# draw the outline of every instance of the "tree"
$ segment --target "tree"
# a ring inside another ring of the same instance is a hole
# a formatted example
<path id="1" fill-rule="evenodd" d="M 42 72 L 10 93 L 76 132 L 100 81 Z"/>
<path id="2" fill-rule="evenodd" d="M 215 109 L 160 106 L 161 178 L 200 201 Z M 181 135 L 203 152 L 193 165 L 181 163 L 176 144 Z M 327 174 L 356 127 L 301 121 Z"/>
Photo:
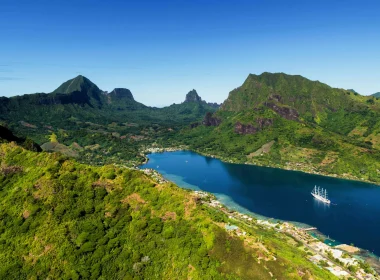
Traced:
<path id="1" fill-rule="evenodd" d="M 54 143 L 58 143 L 57 136 L 54 132 L 50 135 L 49 140 L 50 138 L 50 142 Z"/>

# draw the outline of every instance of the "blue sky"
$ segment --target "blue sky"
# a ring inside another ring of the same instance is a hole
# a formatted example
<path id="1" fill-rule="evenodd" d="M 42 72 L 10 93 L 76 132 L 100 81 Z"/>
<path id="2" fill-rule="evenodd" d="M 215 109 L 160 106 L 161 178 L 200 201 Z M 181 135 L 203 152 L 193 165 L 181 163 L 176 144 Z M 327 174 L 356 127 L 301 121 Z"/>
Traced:
<path id="1" fill-rule="evenodd" d="M 198 0 L 186 1 L 106 1 L 84 0 L 16 1 L 2 0 L 0 11 L 0 96 L 10 96 L 36 92 L 51 92 L 63 82 L 80 74 L 86 76 L 104 90 L 110 91 L 115 87 L 125 87 L 130 89 L 137 100 L 148 105 L 161 106 L 183 101 L 186 93 L 194 87 L 204 100 L 220 102 L 227 98 L 229 91 L 241 85 L 249 73 L 259 74 L 265 71 L 299 74 L 311 79 L 321 81 L 335 87 L 352 88 L 365 95 L 380 91 L 380 1 L 313 1 L 309 0 L 295 1 L 275 0 L 249 1 Z"/>

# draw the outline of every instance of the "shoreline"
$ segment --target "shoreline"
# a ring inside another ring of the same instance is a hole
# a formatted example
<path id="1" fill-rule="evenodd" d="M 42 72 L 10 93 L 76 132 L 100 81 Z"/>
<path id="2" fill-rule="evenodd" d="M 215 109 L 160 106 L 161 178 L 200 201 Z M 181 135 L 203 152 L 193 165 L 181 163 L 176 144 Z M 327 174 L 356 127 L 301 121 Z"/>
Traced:
<path id="1" fill-rule="evenodd" d="M 303 169 L 291 168 L 282 167 L 278 165 L 269 163 L 269 165 L 268 165 L 257 163 L 243 162 L 245 163 L 235 162 L 231 160 L 224 159 L 215 155 L 204 153 L 202 152 L 189 149 L 188 151 L 191 151 L 207 157 L 218 159 L 225 163 L 236 164 L 248 165 L 261 167 L 272 168 L 278 169 L 286 171 L 300 172 L 308 174 L 326 177 L 339 179 L 352 181 L 371 184 L 375 185 L 380 187 L 380 182 L 375 182 L 364 179 L 362 179 L 352 176 L 353 175 L 348 176 L 344 176 L 337 174 L 333 174 L 316 172 L 304 170 Z"/>
<path id="2" fill-rule="evenodd" d="M 141 155 L 143 156 L 145 160 L 141 165 L 145 164 L 149 161 L 147 155 L 153 153 L 159 153 L 181 151 L 188 151 L 196 153 L 211 158 L 218 159 L 224 163 L 237 164 L 248 165 L 260 167 L 273 168 L 282 170 L 287 171 L 300 172 L 308 174 L 326 177 L 352 181 L 370 184 L 380 187 L 380 182 L 375 182 L 364 179 L 362 179 L 352 176 L 342 176 L 338 174 L 332 174 L 316 172 L 299 169 L 295 168 L 291 168 L 281 167 L 275 164 L 263 165 L 265 164 L 244 162 L 244 163 L 239 162 L 235 162 L 218 156 L 191 149 L 186 146 L 179 146 L 181 147 L 157 148 L 150 148 L 143 150 Z"/>
<path id="3" fill-rule="evenodd" d="M 295 222 L 297 221 L 287 221 L 264 216 L 253 212 L 248 210 L 243 211 L 230 206 L 226 206 L 219 201 L 214 194 L 206 192 L 202 190 L 195 190 L 187 187 L 183 187 L 172 181 L 156 170 L 150 168 L 148 172 L 144 171 L 149 169 L 137 168 L 147 174 L 154 176 L 157 181 L 160 181 L 160 183 L 169 181 L 177 185 L 181 188 L 186 190 L 192 193 L 205 193 L 209 196 L 214 197 L 215 205 L 221 205 L 231 213 L 236 213 L 242 217 L 251 217 L 251 218 L 259 221 L 263 221 L 265 223 L 277 225 L 272 221 L 278 221 L 282 223 L 289 224 L 298 230 L 303 230 L 308 227 L 314 227 L 311 225 Z M 314 233 L 313 235 L 308 233 L 308 235 L 322 243 L 331 248 L 340 248 L 335 246 L 343 246 L 353 247 L 348 245 L 332 239 L 326 236 L 321 232 L 316 229 L 309 232 Z M 380 274 L 380 258 L 371 252 L 365 249 L 356 247 L 359 251 L 353 255 L 352 251 L 350 254 L 359 258 L 365 259 L 368 262 L 369 259 L 372 264 L 376 264 L 376 269 L 372 267 L 376 272 Z M 180 151 L 189 151 L 197 153 L 207 157 L 216 158 L 209 155 L 207 155 L 190 150 L 185 147 L 178 147 L 174 148 L 154 148 L 154 150 L 144 154 L 145 161 L 142 165 L 147 163 L 150 159 L 146 156 L 151 153 L 158 153 Z M 323 239 L 333 241 L 325 243 L 322 241 Z M 303 172 L 296 170 L 290 170 L 297 172 Z M 338 178 L 345 180 L 351 180 L 344 178 Z M 324 176 L 319 174 L 313 174 L 315 175 Z M 268 167 L 271 168 L 275 168 L 277 167 Z M 283 170 L 285 169 L 277 168 L 279 169 Z"/>
<path id="4" fill-rule="evenodd" d="M 301 242 L 302 246 L 314 254 L 308 255 L 307 259 L 314 264 L 322 267 L 338 277 L 343 276 L 347 279 L 352 276 L 358 279 L 377 279 L 380 272 L 380 262 L 377 264 L 377 256 L 369 256 L 370 252 L 364 249 L 340 243 L 335 245 L 327 244 L 317 236 L 324 236 L 323 233 L 314 235 L 309 233 L 313 232 L 320 233 L 317 229 L 310 231 L 307 227 L 313 227 L 305 224 L 299 225 L 295 222 L 285 221 L 266 217 L 247 211 L 253 214 L 243 213 L 221 203 L 214 194 L 201 190 L 196 190 L 182 187 L 166 178 L 161 173 L 154 169 L 149 168 L 139 169 L 160 184 L 163 183 L 171 182 L 191 195 L 198 198 L 202 204 L 221 212 L 227 216 L 229 222 L 225 226 L 228 232 L 243 238 L 246 236 L 246 232 L 238 226 L 231 224 L 234 221 L 239 224 L 252 228 L 259 226 L 270 230 L 274 230 L 282 234 L 291 235 L 294 240 Z M 376 274 L 376 276 L 366 272 L 362 268 L 362 259 L 369 265 Z M 351 271 L 350 265 L 357 268 L 356 272 Z M 321 266 L 322 262 L 326 266 Z"/>

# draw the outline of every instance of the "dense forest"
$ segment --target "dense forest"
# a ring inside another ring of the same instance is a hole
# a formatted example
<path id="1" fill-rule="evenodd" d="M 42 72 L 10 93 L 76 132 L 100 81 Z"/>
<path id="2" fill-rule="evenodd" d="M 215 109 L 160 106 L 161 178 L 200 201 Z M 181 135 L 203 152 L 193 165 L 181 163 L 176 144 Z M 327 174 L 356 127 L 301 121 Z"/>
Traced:
<path id="1" fill-rule="evenodd" d="M 290 237 L 262 227 L 248 228 L 238 224 L 247 231 L 247 236 L 243 238 L 225 230 L 224 225 L 232 222 L 227 215 L 216 211 L 201 203 L 192 193 L 167 182 L 159 183 L 140 171 L 108 165 L 98 167 L 81 164 L 58 153 L 35 152 L 27 150 L 14 143 L 2 143 L 0 147 L 0 218 L 0 279 L 170 279 L 272 279 L 271 275 L 277 279 L 307 279 L 335 279 L 328 272 L 314 265 L 306 259 L 307 253 L 293 245 L 298 243 Z"/>

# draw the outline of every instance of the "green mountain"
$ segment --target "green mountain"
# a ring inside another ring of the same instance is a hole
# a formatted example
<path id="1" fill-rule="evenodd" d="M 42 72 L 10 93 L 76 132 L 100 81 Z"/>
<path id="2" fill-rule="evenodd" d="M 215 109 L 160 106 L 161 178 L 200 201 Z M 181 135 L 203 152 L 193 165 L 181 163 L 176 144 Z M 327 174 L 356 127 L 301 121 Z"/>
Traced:
<path id="1" fill-rule="evenodd" d="M 82 75 L 78 75 L 78 76 L 65 82 L 61 85 L 55 90 L 54 89 L 53 93 L 60 93 L 69 94 L 74 92 L 91 91 L 98 92 L 100 91 L 98 87 L 88 79 Z"/>
<path id="2" fill-rule="evenodd" d="M 0 219 L 0 279 L 205 279 L 206 275 L 214 279 L 300 279 L 302 275 L 314 279 L 338 279 L 327 271 L 307 259 L 312 253 L 305 251 L 304 246 L 290 236 L 264 227 L 252 220 L 253 225 L 229 219 L 228 215 L 203 203 L 209 201 L 170 183 L 155 179 L 140 171 L 109 165 L 98 167 L 80 164 L 57 153 L 37 153 L 26 150 L 14 144 L 0 144 Z M 229 223 L 239 226 L 239 231 L 227 231 L 225 226 Z M 244 235 L 238 234 L 244 230 Z"/>
<path id="3" fill-rule="evenodd" d="M 65 82 L 51 93 L 47 94 L 41 93 L 24 95 L 8 98 L 4 97 L 0 98 L 0 107 L 1 119 L 4 121 L 19 121 L 48 123 L 50 125 L 58 123 L 67 118 L 75 118 L 84 121 L 89 121 L 103 124 L 117 121 L 121 122 L 128 121 L 148 124 L 153 123 L 181 123 L 195 120 L 201 118 L 206 110 L 215 111 L 214 107 L 210 106 L 203 102 L 198 106 L 190 102 L 193 105 L 183 104 L 175 105 L 176 109 L 170 108 L 154 108 L 146 106 L 134 100 L 132 93 L 128 89 L 120 88 L 116 88 L 109 93 L 101 90 L 87 78 L 80 75 L 72 79 Z M 31 105 L 34 110 L 27 110 Z"/>
<path id="4" fill-rule="evenodd" d="M 371 95 L 372 96 L 379 98 L 380 98 L 380 92 L 377 92 Z"/>
<path id="5" fill-rule="evenodd" d="M 380 101 L 364 96 L 354 94 L 348 90 L 333 88 L 318 81 L 312 81 L 300 76 L 289 75 L 282 73 L 264 73 L 260 75 L 250 74 L 241 86 L 232 91 L 216 113 L 207 115 L 201 125 L 193 125 L 177 135 L 174 141 L 186 145 L 199 152 L 217 156 L 227 161 L 275 166 L 280 168 L 293 169 L 322 174 L 376 182 L 380 182 Z"/>
<path id="6" fill-rule="evenodd" d="M 8 98 L 0 97 L 0 121 L 7 124 L 12 130 L 21 135 L 27 135 L 45 149 L 51 151 L 60 151 L 67 155 L 74 155 L 87 163 L 100 164 L 116 162 L 124 164 L 139 163 L 143 160 L 140 149 L 155 142 L 162 142 L 181 127 L 202 119 L 207 112 L 214 112 L 216 107 L 203 101 L 197 102 L 185 102 L 162 108 L 149 107 L 136 101 L 130 90 L 123 88 L 116 88 L 110 92 L 103 91 L 88 79 L 82 76 L 78 76 L 73 79 L 66 81 L 50 94 L 40 93 L 30 94 Z M 51 143 L 51 137 L 54 133 L 55 142 Z"/>
<path id="7" fill-rule="evenodd" d="M 351 96 L 351 92 L 346 90 L 332 88 L 318 81 L 311 81 L 299 75 L 289 75 L 282 73 L 268 73 L 266 72 L 260 75 L 256 75 L 250 74 L 245 81 L 242 86 L 230 92 L 228 99 L 222 105 L 222 110 L 235 111 L 248 109 L 259 104 L 264 104 L 267 106 L 274 106 L 269 104 L 279 104 L 289 106 L 297 110 L 300 115 L 305 116 L 310 115 L 314 117 L 323 112 L 328 111 L 337 111 L 341 109 L 360 110 L 363 106 L 355 101 Z"/>

